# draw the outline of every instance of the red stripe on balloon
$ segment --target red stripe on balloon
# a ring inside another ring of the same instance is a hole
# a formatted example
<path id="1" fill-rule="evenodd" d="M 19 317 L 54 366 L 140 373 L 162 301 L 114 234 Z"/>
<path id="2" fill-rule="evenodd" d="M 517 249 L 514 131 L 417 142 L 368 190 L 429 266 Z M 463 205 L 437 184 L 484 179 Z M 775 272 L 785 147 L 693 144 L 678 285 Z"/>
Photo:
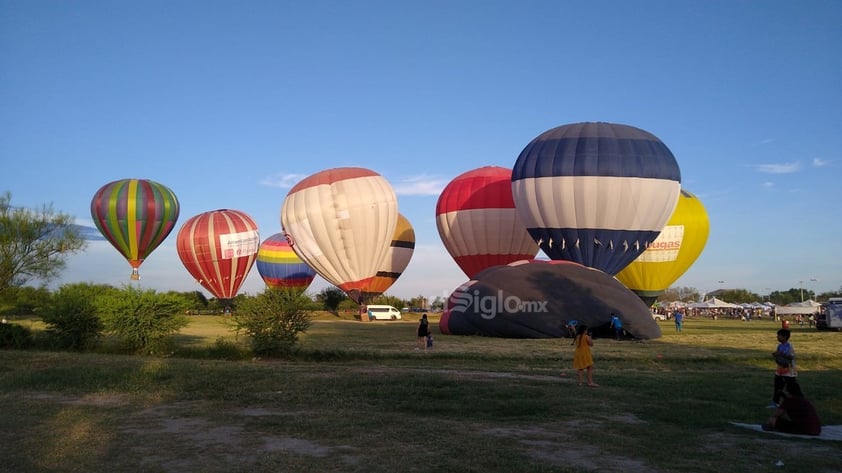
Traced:
<path id="1" fill-rule="evenodd" d="M 362 177 L 377 176 L 381 175 L 368 169 L 355 167 L 346 167 L 344 168 L 337 168 L 315 174 L 304 179 L 290 189 L 289 194 L 312 187 L 323 185 L 330 185 L 340 181 Z"/>

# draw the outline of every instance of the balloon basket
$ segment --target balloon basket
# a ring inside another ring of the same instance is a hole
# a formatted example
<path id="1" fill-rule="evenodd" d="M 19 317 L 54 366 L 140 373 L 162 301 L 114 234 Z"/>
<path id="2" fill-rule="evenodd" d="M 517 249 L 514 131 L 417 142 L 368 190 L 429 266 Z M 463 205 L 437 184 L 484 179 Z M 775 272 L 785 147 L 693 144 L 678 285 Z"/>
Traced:
<path id="1" fill-rule="evenodd" d="M 134 268 L 131 275 L 131 280 L 135 281 L 140 280 L 139 272 L 138 269 Z"/>

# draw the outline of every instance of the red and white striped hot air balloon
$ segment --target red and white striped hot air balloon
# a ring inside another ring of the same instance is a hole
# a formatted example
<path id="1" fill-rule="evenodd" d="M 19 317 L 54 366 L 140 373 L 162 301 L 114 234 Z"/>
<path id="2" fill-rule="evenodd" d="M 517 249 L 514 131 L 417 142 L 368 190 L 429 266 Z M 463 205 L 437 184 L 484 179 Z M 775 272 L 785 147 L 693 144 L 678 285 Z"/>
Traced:
<path id="1" fill-rule="evenodd" d="M 487 166 L 463 173 L 452 180 L 441 193 L 436 206 L 436 218 L 439 234 L 447 250 L 466 275 L 471 278 L 482 270 L 492 266 L 507 264 L 517 260 L 534 259 L 539 247 L 530 235 L 515 209 L 511 189 L 511 169 L 495 166 Z"/>
<path id="2" fill-rule="evenodd" d="M 221 209 L 196 215 L 184 223 L 177 235 L 177 252 L 185 267 L 196 280 L 200 284 L 218 299 L 231 299 L 235 297 L 256 259 L 260 243 L 257 226 L 251 217 L 241 211 Z"/>
<path id="3" fill-rule="evenodd" d="M 281 225 L 295 253 L 321 276 L 344 291 L 357 303 L 365 304 L 369 297 L 367 288 L 376 275 L 389 250 L 398 217 L 396 195 L 388 181 L 375 171 L 357 167 L 345 167 L 321 171 L 302 180 L 291 189 L 284 200 L 281 211 Z"/>

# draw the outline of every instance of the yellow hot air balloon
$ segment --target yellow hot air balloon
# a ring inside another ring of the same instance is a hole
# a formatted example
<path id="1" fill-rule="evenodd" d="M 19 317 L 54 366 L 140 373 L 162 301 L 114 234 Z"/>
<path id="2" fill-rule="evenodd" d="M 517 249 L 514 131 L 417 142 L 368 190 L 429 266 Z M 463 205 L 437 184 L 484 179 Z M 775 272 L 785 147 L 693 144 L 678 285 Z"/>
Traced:
<path id="1" fill-rule="evenodd" d="M 377 274 L 369 283 L 363 292 L 371 297 L 385 293 L 397 280 L 408 265 L 415 249 L 415 234 L 412 226 L 406 217 L 399 213 L 394 235 L 385 258 L 378 268 Z"/>
<path id="2" fill-rule="evenodd" d="M 701 254 L 707 241 L 710 227 L 707 213 L 701 201 L 694 195 L 682 189 L 675 210 L 660 234 L 648 248 L 636 259 L 616 275 L 617 279 L 634 292 L 645 302 L 650 305 L 673 283 L 685 273 Z"/>

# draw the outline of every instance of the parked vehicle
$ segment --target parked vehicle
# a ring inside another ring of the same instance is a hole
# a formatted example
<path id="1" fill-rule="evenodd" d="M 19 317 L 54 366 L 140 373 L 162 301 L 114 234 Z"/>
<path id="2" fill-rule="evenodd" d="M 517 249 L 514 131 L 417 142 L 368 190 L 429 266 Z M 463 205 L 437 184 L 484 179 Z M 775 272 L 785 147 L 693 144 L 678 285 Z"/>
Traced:
<path id="1" fill-rule="evenodd" d="M 833 329 L 838 330 L 842 329 L 842 298 L 830 298 L 826 304 L 824 312 L 819 314 L 816 321 L 816 326 L 818 330 Z"/>
<path id="2" fill-rule="evenodd" d="M 368 305 L 366 309 L 370 320 L 398 320 L 402 318 L 401 312 L 395 307 L 387 305 Z"/>

